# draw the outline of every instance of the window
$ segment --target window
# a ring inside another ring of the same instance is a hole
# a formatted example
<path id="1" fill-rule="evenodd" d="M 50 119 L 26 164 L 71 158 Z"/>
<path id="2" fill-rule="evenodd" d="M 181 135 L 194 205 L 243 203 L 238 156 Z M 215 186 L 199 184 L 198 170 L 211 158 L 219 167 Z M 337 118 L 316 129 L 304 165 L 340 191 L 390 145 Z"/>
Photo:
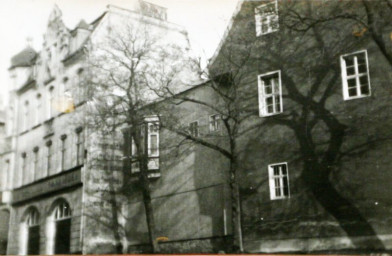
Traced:
<path id="1" fill-rule="evenodd" d="M 75 103 L 76 105 L 84 101 L 85 99 L 85 77 L 84 70 L 83 68 L 79 68 L 77 72 L 75 85 L 74 86 L 76 87 L 74 92 L 75 96 L 74 94 Z"/>
<path id="2" fill-rule="evenodd" d="M 22 131 L 24 131 L 28 129 L 29 125 L 29 102 L 27 101 L 25 101 L 24 105 L 23 114 L 22 127 Z"/>
<path id="3" fill-rule="evenodd" d="M 273 32 L 278 30 L 279 26 L 279 21 L 278 10 L 277 1 L 275 0 L 271 0 L 255 8 L 256 32 L 256 36 L 258 36 Z"/>
<path id="4" fill-rule="evenodd" d="M 220 122 L 221 116 L 218 114 L 216 114 L 209 117 L 209 128 L 210 132 L 212 132 L 219 131 L 220 129 Z"/>
<path id="5" fill-rule="evenodd" d="M 21 170 L 22 180 L 22 184 L 25 184 L 26 183 L 27 175 L 28 171 L 27 173 L 27 155 L 26 153 L 22 153 L 21 156 Z"/>
<path id="6" fill-rule="evenodd" d="M 48 94 L 47 109 L 48 119 L 49 119 L 53 116 L 53 112 L 54 96 L 54 88 L 52 85 L 49 89 Z"/>
<path id="7" fill-rule="evenodd" d="M 39 148 L 37 147 L 35 147 L 33 151 L 34 155 L 33 164 L 33 180 L 36 180 L 37 174 L 39 171 Z"/>
<path id="8" fill-rule="evenodd" d="M 50 216 L 50 221 L 48 224 L 48 239 L 47 254 L 70 254 L 71 252 L 70 244 L 71 238 L 71 223 L 72 213 L 71 209 L 69 205 L 65 200 L 61 199 L 56 205 Z"/>
<path id="9" fill-rule="evenodd" d="M 52 162 L 53 160 L 53 148 L 52 143 L 53 142 L 49 141 L 46 143 L 47 149 L 47 162 L 46 160 L 47 166 L 47 173 L 48 175 L 52 173 L 51 172 L 53 168 L 54 167 Z"/>
<path id="10" fill-rule="evenodd" d="M 277 164 L 272 164 L 268 166 L 269 175 L 270 195 L 271 200 L 288 198 L 290 197 L 289 188 L 289 181 L 287 163 L 279 163 Z"/>
<path id="11" fill-rule="evenodd" d="M 283 106 L 281 88 L 281 84 L 280 71 L 275 71 L 264 74 L 258 76 L 259 105 L 259 112 L 260 116 L 265 116 L 274 115 L 283 112 Z"/>
<path id="12" fill-rule="evenodd" d="M 189 125 L 189 133 L 194 137 L 198 137 L 199 135 L 198 121 L 194 121 L 196 122 L 191 122 Z"/>
<path id="13" fill-rule="evenodd" d="M 343 94 L 344 100 L 359 98 L 370 96 L 370 83 L 368 65 L 367 50 L 357 52 L 341 56 L 342 81 L 343 83 Z"/>
<path id="14" fill-rule="evenodd" d="M 155 122 L 149 122 L 148 125 L 148 156 L 159 156 L 159 123 Z"/>
<path id="15" fill-rule="evenodd" d="M 76 164 L 79 165 L 83 164 L 84 150 L 83 144 L 84 144 L 82 129 L 83 128 L 78 128 L 76 131 Z"/>
<path id="16" fill-rule="evenodd" d="M 36 99 L 36 108 L 35 123 L 33 124 L 37 125 L 41 122 L 40 118 L 42 114 L 41 111 L 42 111 L 42 107 L 41 94 L 37 94 Z"/>
<path id="17" fill-rule="evenodd" d="M 67 152 L 67 136 L 65 135 L 63 135 L 60 137 L 61 141 L 61 149 L 60 147 L 61 155 L 61 170 L 66 170 L 68 166 L 67 166 L 66 162 Z"/>
<path id="18" fill-rule="evenodd" d="M 40 232 L 39 219 L 39 215 L 38 211 L 34 208 L 33 208 L 29 210 L 21 226 L 21 243 L 22 241 L 20 254 L 25 255 L 25 254 L 30 255 L 36 255 L 40 254 Z"/>

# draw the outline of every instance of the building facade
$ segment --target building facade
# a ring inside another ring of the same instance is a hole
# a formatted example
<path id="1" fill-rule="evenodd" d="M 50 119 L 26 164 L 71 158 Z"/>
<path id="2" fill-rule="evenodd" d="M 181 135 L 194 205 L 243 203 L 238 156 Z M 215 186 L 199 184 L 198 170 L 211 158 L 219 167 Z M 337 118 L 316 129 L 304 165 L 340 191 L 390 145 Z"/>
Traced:
<path id="1" fill-rule="evenodd" d="M 146 151 L 155 240 L 161 253 L 193 253 L 242 252 L 260 253 L 331 252 L 388 252 L 392 246 L 390 183 L 391 179 L 389 154 L 391 148 L 390 103 L 391 58 L 390 21 L 385 19 L 392 10 L 382 2 L 332 1 L 240 1 L 229 26 L 208 68 L 210 80 L 169 95 L 160 95 L 161 99 L 140 107 L 145 116 L 143 137 Z M 91 78 L 91 56 L 87 52 L 104 46 L 104 39 L 124 24 L 140 22 L 158 35 L 167 35 L 167 43 L 177 42 L 183 49 L 188 47 L 187 35 L 182 28 L 166 21 L 165 9 L 143 2 L 135 2 L 135 10 L 126 10 L 112 6 L 90 25 L 82 21 L 74 30 L 67 29 L 61 21 L 61 12 L 56 7 L 50 16 L 43 50 L 37 53 L 29 47 L 13 58 L 10 70 L 13 81 L 7 119 L 7 142 L 9 147 L 1 156 L 1 161 L 8 164 L 3 170 L 2 199 L 10 215 L 7 254 L 120 253 L 151 253 L 143 190 L 138 182 L 140 167 L 139 162 L 129 161 L 138 157 L 124 125 L 113 131 L 91 124 L 91 109 L 99 109 L 89 91 L 97 81 Z M 183 86 L 193 78 L 185 67 L 180 80 Z"/>
<path id="2" fill-rule="evenodd" d="M 385 251 L 391 249 L 391 230 L 389 226 L 391 206 L 390 139 L 390 110 L 391 46 L 390 35 L 391 21 L 385 18 L 392 12 L 391 8 L 381 1 L 366 2 L 346 1 L 241 1 L 226 34 L 210 65 L 210 72 L 216 76 L 225 75 L 231 78 L 225 85 L 236 89 L 238 103 L 234 109 L 243 117 L 240 130 L 248 134 L 237 137 L 237 150 L 240 161 L 237 172 L 237 180 L 241 191 L 243 249 L 247 252 L 314 252 L 343 251 L 364 252 Z"/>
<path id="3" fill-rule="evenodd" d="M 115 153 L 122 155 L 122 139 L 115 137 L 107 137 L 105 132 L 101 133 L 99 126 L 93 127 L 86 125 L 89 111 L 95 103 L 88 96 L 90 88 L 90 52 L 101 48 L 107 38 L 119 31 L 138 26 L 159 39 L 160 45 L 173 44 L 188 51 L 189 44 L 185 30 L 181 27 L 167 21 L 166 9 L 141 1 L 135 1 L 131 10 L 111 6 L 99 17 L 90 24 L 82 20 L 74 29 L 70 30 L 62 22 L 60 9 L 55 7 L 50 15 L 42 50 L 37 52 L 29 46 L 12 58 L 10 70 L 11 81 L 9 102 L 7 113 L 6 141 L 9 148 L 2 153 L 1 160 L 6 163 L 2 169 L 2 199 L 10 215 L 3 218 L 9 227 L 7 246 L 7 254 L 48 254 L 109 253 L 118 252 L 116 248 L 118 243 L 122 243 L 122 252 L 150 252 L 144 211 L 138 192 L 131 198 L 116 198 L 117 206 L 115 215 L 105 215 L 106 210 L 111 207 L 100 193 L 101 188 L 117 182 L 105 180 L 109 168 L 107 162 L 107 148 L 114 148 Z M 186 241 L 194 239 L 208 239 L 216 235 L 215 231 L 210 230 L 211 219 L 220 220 L 223 215 L 206 217 L 204 228 L 199 227 L 199 222 L 194 220 L 185 226 L 181 224 L 174 232 L 168 223 L 162 220 L 172 215 L 169 207 L 161 205 L 164 200 L 174 205 L 181 201 L 189 205 L 198 200 L 199 186 L 194 186 L 187 183 L 180 189 L 170 185 L 178 175 L 167 175 L 163 178 L 155 179 L 153 199 L 155 205 L 160 205 L 155 213 L 155 219 L 164 226 L 157 226 L 160 235 L 169 237 L 170 241 Z M 113 218 L 122 226 L 114 230 L 110 225 Z M 194 218 L 201 218 L 202 214 L 194 211 Z M 168 244 L 167 251 L 175 251 Z M 190 76 L 179 78 L 183 82 Z M 212 193 L 208 186 L 205 193 Z M 121 228 L 121 237 L 116 236 Z"/>

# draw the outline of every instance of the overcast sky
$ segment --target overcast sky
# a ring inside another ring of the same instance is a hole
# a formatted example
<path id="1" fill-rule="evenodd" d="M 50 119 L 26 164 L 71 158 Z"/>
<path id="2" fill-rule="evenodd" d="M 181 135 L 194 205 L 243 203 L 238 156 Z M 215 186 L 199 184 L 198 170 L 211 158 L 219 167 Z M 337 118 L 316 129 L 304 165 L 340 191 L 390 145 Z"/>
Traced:
<path id="1" fill-rule="evenodd" d="M 0 94 L 5 94 L 5 85 L 8 81 L 8 68 L 10 65 L 10 58 L 27 46 L 27 38 L 32 38 L 32 45 L 37 51 L 41 50 L 43 35 L 45 33 L 50 12 L 56 3 L 62 11 L 63 16 L 63 20 L 66 26 L 72 29 L 82 19 L 91 22 L 106 10 L 106 5 L 111 4 L 125 8 L 130 5 L 130 2 L 135 0 L 1 0 L 0 11 L 0 32 L 1 36 L 0 45 Z M 146 0 L 149 2 L 157 4 L 168 8 L 168 17 L 169 21 L 179 24 L 185 27 L 188 31 L 192 47 L 198 52 L 207 58 L 211 57 L 216 48 L 237 4 L 238 0 Z"/>

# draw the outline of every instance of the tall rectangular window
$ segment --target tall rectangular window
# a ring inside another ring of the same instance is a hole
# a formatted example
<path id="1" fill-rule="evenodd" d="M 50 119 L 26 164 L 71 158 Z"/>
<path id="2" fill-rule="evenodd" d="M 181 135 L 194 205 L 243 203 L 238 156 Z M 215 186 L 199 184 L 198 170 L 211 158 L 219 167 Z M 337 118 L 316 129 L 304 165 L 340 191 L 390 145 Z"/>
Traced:
<path id="1" fill-rule="evenodd" d="M 195 122 L 191 122 L 189 125 L 189 132 L 193 137 L 197 137 L 199 136 L 199 132 L 198 121 L 193 121 Z"/>
<path id="2" fill-rule="evenodd" d="M 366 97 L 371 95 L 370 86 L 370 82 L 368 64 L 367 50 L 363 50 L 354 53 L 343 55 L 341 57 L 341 66 L 343 89 L 343 94 L 344 100 Z"/>
<path id="3" fill-rule="evenodd" d="M 149 124 L 148 122 L 148 156 L 159 156 L 159 123 L 154 122 L 150 122 Z"/>
<path id="4" fill-rule="evenodd" d="M 68 168 L 67 163 L 67 137 L 64 133 L 64 135 L 62 135 L 60 139 L 61 139 L 61 149 L 60 147 L 61 153 L 61 170 L 66 170 Z"/>
<path id="5" fill-rule="evenodd" d="M 54 88 L 55 87 L 51 86 L 48 91 L 47 100 L 47 113 L 48 117 L 47 117 L 48 119 L 52 118 L 54 113 L 52 112 L 54 112 L 52 108 L 53 108 L 54 100 Z"/>
<path id="6" fill-rule="evenodd" d="M 83 164 L 84 150 L 84 142 L 83 133 L 81 128 L 80 128 L 76 130 L 76 164 L 79 165 Z"/>
<path id="7" fill-rule="evenodd" d="M 37 94 L 36 99 L 36 104 L 35 119 L 35 123 L 33 124 L 37 125 L 41 122 L 42 114 L 42 103 L 41 94 Z"/>
<path id="8" fill-rule="evenodd" d="M 288 168 L 287 163 L 279 163 L 275 164 L 271 164 L 268 166 L 269 176 L 270 196 L 271 200 L 289 198 L 290 194 L 289 187 L 289 183 Z"/>
<path id="9" fill-rule="evenodd" d="M 46 143 L 47 151 L 46 159 L 47 167 L 47 174 L 50 175 L 54 167 L 53 160 L 53 146 L 51 141 L 49 141 Z"/>
<path id="10" fill-rule="evenodd" d="M 283 111 L 283 106 L 281 88 L 281 82 L 280 71 L 275 71 L 264 74 L 258 76 L 259 105 L 259 112 L 260 116 L 266 116 L 278 114 Z"/>
<path id="11" fill-rule="evenodd" d="M 278 30 L 279 28 L 279 21 L 277 0 L 271 0 L 267 1 L 263 4 L 255 8 L 255 14 L 256 36 L 258 36 L 273 32 Z"/>
<path id="12" fill-rule="evenodd" d="M 221 116 L 218 114 L 216 114 L 209 117 L 209 128 L 210 132 L 220 131 L 220 124 Z"/>
<path id="13" fill-rule="evenodd" d="M 21 172 L 20 172 L 22 176 L 22 184 L 26 184 L 28 178 L 27 176 L 28 172 L 27 167 L 27 155 L 26 153 L 22 153 L 21 158 Z"/>
<path id="14" fill-rule="evenodd" d="M 33 180 L 36 180 L 37 178 L 37 177 L 39 170 L 39 148 L 37 147 L 36 146 L 33 150 L 34 155 L 33 164 Z"/>
<path id="15" fill-rule="evenodd" d="M 30 124 L 30 119 L 29 108 L 30 110 L 29 102 L 27 101 L 25 101 L 23 108 L 22 127 L 22 131 L 24 131 L 28 129 Z"/>

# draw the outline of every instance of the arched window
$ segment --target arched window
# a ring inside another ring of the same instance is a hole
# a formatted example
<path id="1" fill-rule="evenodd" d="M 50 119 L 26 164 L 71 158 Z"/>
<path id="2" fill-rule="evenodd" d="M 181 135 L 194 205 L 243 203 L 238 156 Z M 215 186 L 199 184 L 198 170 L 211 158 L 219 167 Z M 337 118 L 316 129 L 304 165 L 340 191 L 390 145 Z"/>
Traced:
<path id="1" fill-rule="evenodd" d="M 29 208 L 24 216 L 24 218 L 21 224 L 21 237 L 20 254 L 24 255 L 28 254 L 29 255 L 35 255 L 40 254 L 40 236 L 39 215 L 39 211 L 35 208 Z"/>
<path id="2" fill-rule="evenodd" d="M 47 254 L 70 254 L 71 250 L 70 251 L 71 233 L 71 221 L 72 213 L 71 209 L 69 205 L 66 201 L 61 199 L 56 203 L 51 213 L 50 217 L 50 221 L 48 227 L 48 249 Z"/>

